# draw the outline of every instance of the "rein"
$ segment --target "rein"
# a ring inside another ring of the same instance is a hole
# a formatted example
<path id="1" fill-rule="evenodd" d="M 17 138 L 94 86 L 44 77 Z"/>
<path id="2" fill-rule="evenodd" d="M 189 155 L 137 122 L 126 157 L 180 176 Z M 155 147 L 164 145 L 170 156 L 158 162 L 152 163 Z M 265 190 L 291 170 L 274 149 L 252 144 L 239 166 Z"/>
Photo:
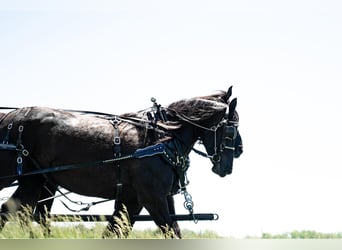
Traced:
<path id="1" fill-rule="evenodd" d="M 22 171 L 20 175 L 17 171 L 17 175 L 4 176 L 0 176 L 0 179 L 2 179 L 21 176 L 25 176 L 39 174 L 45 174 L 53 172 L 83 168 L 101 166 L 123 160 L 135 158 L 141 158 L 153 156 L 159 154 L 164 154 L 165 150 L 165 145 L 162 143 L 150 146 L 144 148 L 138 149 L 132 154 L 115 158 L 104 160 L 95 161 L 83 163 L 75 164 L 70 164 L 64 165 L 45 168 L 40 168 L 24 173 Z M 0 144 L 0 149 L 4 149 L 9 146 L 5 144 Z M 36 161 L 28 154 L 26 155 L 34 162 Z M 16 148 L 13 150 L 17 150 Z M 13 146 L 11 149 L 12 150 Z"/>
<path id="2" fill-rule="evenodd" d="M 67 196 L 68 194 L 73 193 L 69 191 L 65 193 L 63 193 L 58 187 L 57 192 L 60 194 L 58 195 L 53 195 L 53 193 L 45 187 L 50 193 L 51 195 L 51 197 L 41 200 L 38 201 L 38 203 L 40 203 L 53 199 L 63 197 L 68 201 L 73 204 L 80 206 L 85 206 L 82 208 L 78 209 L 74 209 L 70 208 L 67 204 L 60 199 L 59 200 L 63 205 L 66 208 L 70 211 L 73 212 L 77 213 L 83 211 L 87 211 L 93 206 L 107 202 L 113 200 L 111 199 L 106 199 L 94 202 L 84 203 L 86 202 L 79 201 L 75 201 L 71 199 Z"/>
<path id="3" fill-rule="evenodd" d="M 145 128 L 150 130 L 154 130 L 159 133 L 163 134 L 165 131 L 156 127 L 152 125 L 150 120 L 140 118 L 136 117 L 131 117 L 121 116 L 113 114 L 101 112 L 84 110 L 64 109 L 58 109 L 60 110 L 73 113 L 77 113 L 87 115 L 92 115 L 98 118 L 102 118 L 104 119 L 111 120 L 116 118 L 120 119 L 120 121 L 126 122 L 136 126 Z M 15 110 L 20 108 L 14 107 L 0 107 L 0 110 Z M 8 113 L 0 119 L 0 124 L 7 115 Z M 138 112 L 141 112 L 145 110 L 142 110 Z"/>

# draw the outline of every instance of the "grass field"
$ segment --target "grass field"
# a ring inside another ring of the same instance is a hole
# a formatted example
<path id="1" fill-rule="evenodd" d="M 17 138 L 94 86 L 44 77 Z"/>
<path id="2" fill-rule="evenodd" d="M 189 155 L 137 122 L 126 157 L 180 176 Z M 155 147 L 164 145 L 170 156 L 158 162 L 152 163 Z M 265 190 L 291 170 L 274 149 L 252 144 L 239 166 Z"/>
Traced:
<path id="1" fill-rule="evenodd" d="M 107 224 L 103 222 L 98 222 L 84 223 L 80 218 L 76 216 L 72 219 L 68 218 L 63 219 L 59 222 L 49 222 L 50 233 L 46 234 L 46 228 L 31 220 L 29 215 L 29 211 L 17 214 L 10 219 L 0 233 L 0 239 L 102 239 Z M 278 234 L 263 233 L 261 236 L 245 237 L 247 239 L 342 239 L 342 232 L 332 233 L 322 233 L 311 230 L 304 230 L 300 231 L 295 231 Z M 165 239 L 165 237 L 159 229 L 134 230 L 128 235 L 127 239 Z M 185 229 L 182 229 L 182 237 L 185 239 L 214 239 L 225 238 L 213 231 L 209 230 L 205 230 L 197 232 Z M 130 230 L 130 225 L 124 220 L 118 222 L 123 230 Z M 124 232 L 121 231 L 123 236 L 119 238 L 125 238 Z M 116 236 L 111 238 L 118 238 Z"/>
<path id="2" fill-rule="evenodd" d="M 50 226 L 50 234 L 46 233 L 47 228 L 46 228 L 31 220 L 28 211 L 21 213 L 15 215 L 17 216 L 12 216 L 0 233 L 0 239 L 101 239 L 106 227 L 106 223 L 100 222 L 96 222 L 86 223 L 82 222 L 80 218 L 76 216 L 72 219 L 69 218 L 64 220 L 63 217 L 60 222 L 49 222 Z M 164 239 L 165 237 L 159 229 L 137 230 L 133 229 L 133 231 L 128 235 L 127 239 Z M 216 232 L 208 230 L 197 232 L 184 229 L 182 232 L 182 237 L 186 239 L 192 239 L 196 238 L 207 239 L 214 239 L 221 238 Z M 130 230 L 130 225 L 124 220 L 118 222 L 123 230 Z M 122 231 L 122 237 L 119 238 L 126 238 Z M 118 236 L 113 236 L 113 238 L 118 238 Z"/>
<path id="3" fill-rule="evenodd" d="M 90 227 L 85 226 L 82 224 L 64 226 L 58 225 L 53 225 L 51 228 L 51 232 L 49 236 L 44 235 L 44 230 L 38 225 L 34 222 L 29 228 L 23 227 L 18 223 L 12 222 L 14 223 L 8 223 L 0 234 L 0 239 L 30 239 L 34 238 L 39 239 L 49 239 L 47 238 L 56 239 L 101 239 L 105 226 L 101 223 L 96 223 Z M 146 230 L 133 230 L 131 234 L 126 238 L 131 239 L 164 239 L 163 234 L 157 229 L 150 229 Z M 207 239 L 215 239 L 220 238 L 218 234 L 212 231 L 195 232 L 186 229 L 181 231 L 184 239 L 192 239 L 196 238 Z"/>

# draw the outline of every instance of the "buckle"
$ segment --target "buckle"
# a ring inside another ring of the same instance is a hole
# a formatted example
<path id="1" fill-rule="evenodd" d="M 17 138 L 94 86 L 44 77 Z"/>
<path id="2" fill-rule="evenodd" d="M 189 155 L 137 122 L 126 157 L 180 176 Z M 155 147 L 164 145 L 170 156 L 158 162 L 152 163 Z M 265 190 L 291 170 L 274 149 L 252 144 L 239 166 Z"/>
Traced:
<path id="1" fill-rule="evenodd" d="M 121 144 L 121 140 L 120 137 L 114 137 L 114 144 L 117 145 Z"/>

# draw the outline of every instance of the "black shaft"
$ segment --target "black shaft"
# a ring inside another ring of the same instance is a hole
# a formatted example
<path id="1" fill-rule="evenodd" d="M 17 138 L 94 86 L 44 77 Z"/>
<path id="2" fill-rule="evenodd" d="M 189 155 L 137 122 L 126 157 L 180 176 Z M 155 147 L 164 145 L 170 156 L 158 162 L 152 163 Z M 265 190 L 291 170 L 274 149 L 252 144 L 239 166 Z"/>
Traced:
<path id="1" fill-rule="evenodd" d="M 70 220 L 71 221 L 87 221 L 91 222 L 96 221 L 107 221 L 111 219 L 112 215 L 102 215 L 80 214 L 74 214 L 76 215 L 68 214 L 59 214 L 57 215 L 50 215 L 49 218 L 53 221 L 61 221 L 66 222 Z M 171 215 L 171 218 L 178 221 L 191 221 L 195 220 L 199 221 L 212 220 L 218 220 L 219 216 L 217 214 L 207 213 L 201 213 L 199 214 L 187 214 Z M 149 215 L 136 215 L 138 216 L 134 216 L 134 220 L 137 221 L 153 221 L 152 217 Z M 4 216 L 7 216 L 3 213 L 0 213 L 0 218 Z M 38 215 L 34 215 L 35 220 L 39 219 Z"/>
<path id="2" fill-rule="evenodd" d="M 172 219 L 174 219 L 178 221 L 190 221 L 194 220 L 194 219 L 199 221 L 204 220 L 215 220 L 219 219 L 217 214 L 206 213 L 202 214 L 203 213 L 199 214 L 189 214 L 171 215 Z M 113 216 L 111 215 L 85 215 L 81 214 L 77 215 L 62 214 L 60 215 L 51 215 L 52 220 L 60 220 L 64 218 L 79 218 L 84 221 L 99 221 L 108 220 Z M 134 216 L 134 220 L 137 221 L 153 221 L 152 217 L 149 215 L 137 215 L 139 216 Z"/>

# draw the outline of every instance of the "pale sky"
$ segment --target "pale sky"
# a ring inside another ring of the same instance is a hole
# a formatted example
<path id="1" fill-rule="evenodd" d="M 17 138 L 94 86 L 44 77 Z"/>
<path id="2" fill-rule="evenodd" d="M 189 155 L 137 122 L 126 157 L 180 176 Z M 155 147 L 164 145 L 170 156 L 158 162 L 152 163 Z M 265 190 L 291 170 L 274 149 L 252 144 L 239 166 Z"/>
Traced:
<path id="1" fill-rule="evenodd" d="M 342 82 L 342 31 L 342 2 L 329 0 L 313 1 L 298 0 L 282 1 L 216 1 L 179 0 L 173 1 L 0 1 L 0 106 L 15 106 L 19 107 L 36 105 L 60 108 L 91 110 L 120 114 L 149 107 L 152 95 L 163 105 L 185 98 L 208 94 L 234 85 L 233 95 L 238 98 L 238 111 L 240 115 L 240 130 L 244 143 L 244 154 L 234 162 L 233 175 L 221 178 L 211 173 L 211 162 L 191 153 L 191 164 L 188 176 L 191 182 L 188 189 L 195 203 L 195 212 L 216 212 L 221 218 L 214 222 L 180 222 L 181 228 L 217 230 L 222 235 L 240 237 L 248 235 L 259 235 L 263 232 L 274 233 L 308 229 L 324 232 L 342 232 L 342 205 L 340 199 L 342 188 L 342 161 L 340 156 L 342 133 L 340 86 Z M 92 209 L 93 213 L 112 214 L 112 203 Z M 185 213 L 182 196 L 178 195 L 176 199 L 178 213 Z M 137 228 L 155 227 L 153 223 L 137 222 Z M 55 212 L 68 212 L 56 201 Z M 0 195 L 6 195 L 9 190 L 3 190 Z"/>

